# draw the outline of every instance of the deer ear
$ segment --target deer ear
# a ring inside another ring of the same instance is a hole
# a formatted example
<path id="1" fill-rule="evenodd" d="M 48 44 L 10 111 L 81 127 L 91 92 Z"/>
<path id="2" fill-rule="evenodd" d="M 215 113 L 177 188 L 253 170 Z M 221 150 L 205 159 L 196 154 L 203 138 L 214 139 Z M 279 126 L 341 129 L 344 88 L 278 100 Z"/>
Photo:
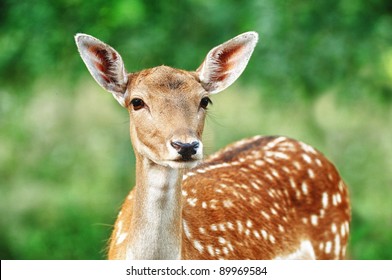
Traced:
<path id="1" fill-rule="evenodd" d="M 123 106 L 125 106 L 124 97 L 128 81 L 128 77 L 124 67 L 124 64 L 122 59 L 118 52 L 111 47 L 99 40 L 91 36 L 84 34 L 77 34 L 75 37 L 76 44 L 82 59 L 93 77 L 101 87 L 113 94 L 116 100 Z"/>
<path id="2" fill-rule="evenodd" d="M 210 93 L 217 93 L 224 90 L 234 82 L 242 73 L 246 67 L 258 40 L 258 34 L 255 32 L 246 32 L 212 49 L 208 54 L 201 66 L 197 70 L 200 80 L 204 88 Z"/>

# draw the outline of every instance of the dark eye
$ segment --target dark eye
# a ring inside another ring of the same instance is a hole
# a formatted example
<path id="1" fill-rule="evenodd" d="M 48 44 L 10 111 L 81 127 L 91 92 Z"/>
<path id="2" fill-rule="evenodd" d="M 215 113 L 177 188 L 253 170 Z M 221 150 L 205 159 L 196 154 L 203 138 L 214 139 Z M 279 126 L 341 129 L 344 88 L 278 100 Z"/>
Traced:
<path id="1" fill-rule="evenodd" d="M 133 98 L 135 99 L 132 99 L 131 103 L 133 107 L 134 110 L 138 110 L 142 109 L 145 105 L 145 104 L 143 100 L 138 98 Z"/>
<path id="2" fill-rule="evenodd" d="M 211 105 L 212 103 L 213 102 L 209 99 L 211 98 L 205 97 L 201 99 L 200 103 L 200 107 L 204 109 L 206 109 L 210 103 Z"/>

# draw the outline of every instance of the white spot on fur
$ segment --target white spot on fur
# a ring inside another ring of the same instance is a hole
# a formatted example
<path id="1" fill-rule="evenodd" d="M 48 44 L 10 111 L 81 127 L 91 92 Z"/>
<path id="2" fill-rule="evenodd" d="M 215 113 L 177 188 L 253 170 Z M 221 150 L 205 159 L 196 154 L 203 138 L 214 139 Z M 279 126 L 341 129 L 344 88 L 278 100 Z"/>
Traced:
<path id="1" fill-rule="evenodd" d="M 306 182 L 303 182 L 301 186 L 303 194 L 306 195 L 308 194 L 308 186 Z"/>
<path id="2" fill-rule="evenodd" d="M 296 183 L 294 179 L 295 178 L 290 177 L 289 182 L 290 180 L 290 184 L 293 189 L 296 189 Z"/>
<path id="3" fill-rule="evenodd" d="M 309 168 L 308 170 L 308 174 L 311 179 L 314 179 L 315 178 L 315 174 L 313 170 Z"/>
<path id="4" fill-rule="evenodd" d="M 300 163 L 296 161 L 293 162 L 294 167 L 298 170 L 301 170 L 302 168 Z"/>
<path id="5" fill-rule="evenodd" d="M 210 199 L 210 208 L 216 210 L 217 208 L 217 200 L 216 199 L 212 199 L 211 201 Z"/>
<path id="6" fill-rule="evenodd" d="M 279 256 L 274 259 L 281 260 L 315 260 L 316 258 L 314 251 L 314 249 L 310 241 L 309 240 L 306 240 L 302 241 L 299 248 L 294 252 L 288 255 L 284 256 Z"/>
<path id="7" fill-rule="evenodd" d="M 265 165 L 264 161 L 260 160 L 256 160 L 255 163 L 257 166 L 261 166 Z"/>
<path id="8" fill-rule="evenodd" d="M 256 183 L 252 182 L 251 183 L 252 187 L 257 190 L 260 190 L 260 188 Z"/>
<path id="9" fill-rule="evenodd" d="M 291 172 L 291 171 L 287 166 L 283 166 L 282 169 L 285 173 L 290 174 Z"/>
<path id="10" fill-rule="evenodd" d="M 229 208 L 233 207 L 234 204 L 233 203 L 230 199 L 225 200 L 223 201 L 223 205 L 225 208 Z"/>
<path id="11" fill-rule="evenodd" d="M 310 164 L 312 161 L 309 155 L 305 154 L 302 154 L 302 159 L 303 157 L 304 161 Z"/>
<path id="12" fill-rule="evenodd" d="M 211 224 L 213 225 L 210 225 L 210 229 L 213 231 L 217 231 L 218 229 L 216 225 L 215 224 Z"/>
<path id="13" fill-rule="evenodd" d="M 249 196 L 249 200 L 250 204 L 254 206 L 256 203 L 260 203 L 261 202 L 259 198 L 260 197 L 254 196 L 250 197 Z"/>
<path id="14" fill-rule="evenodd" d="M 193 240 L 195 241 L 193 243 L 195 248 L 201 253 L 203 252 L 204 248 L 201 243 L 197 240 Z"/>
<path id="15" fill-rule="evenodd" d="M 226 242 L 226 241 L 223 237 L 219 237 L 218 240 L 220 244 L 224 245 Z"/>
<path id="16" fill-rule="evenodd" d="M 269 173 L 265 173 L 265 175 L 264 173 L 265 177 L 271 181 L 274 181 L 273 175 L 272 177 Z"/>
<path id="17" fill-rule="evenodd" d="M 191 239 L 192 235 L 191 236 L 190 230 L 186 221 L 183 219 L 183 230 L 185 234 L 185 236 L 189 239 Z"/>
<path id="18" fill-rule="evenodd" d="M 273 165 L 275 164 L 275 161 L 273 159 L 266 157 L 264 160 L 269 163 Z"/>
<path id="19" fill-rule="evenodd" d="M 334 233 L 334 235 L 337 231 L 337 227 L 335 223 L 332 223 L 331 228 L 332 233 Z"/>
<path id="20" fill-rule="evenodd" d="M 278 158 L 287 160 L 291 158 L 286 154 L 281 152 L 275 152 L 275 157 Z"/>
<path id="21" fill-rule="evenodd" d="M 329 193 L 325 192 L 322 194 L 322 204 L 324 209 L 326 209 L 328 206 L 328 194 Z"/>
<path id="22" fill-rule="evenodd" d="M 263 236 L 263 238 L 267 240 L 268 238 L 268 233 L 263 229 L 260 231 L 262 236 Z"/>
<path id="23" fill-rule="evenodd" d="M 214 250 L 212 246 L 213 245 L 208 245 L 207 248 L 207 250 L 211 256 L 214 256 L 215 254 Z"/>
<path id="24" fill-rule="evenodd" d="M 242 167 L 241 166 L 240 171 L 242 171 L 244 173 L 248 173 L 249 171 L 249 169 Z"/>
<path id="25" fill-rule="evenodd" d="M 242 221 L 237 220 L 237 228 L 239 233 L 241 233 L 243 230 L 243 226 L 241 222 Z"/>
<path id="26" fill-rule="evenodd" d="M 186 176 L 186 178 L 191 177 L 197 175 L 193 172 L 188 172 L 188 173 L 183 176 L 183 177 Z"/>
<path id="27" fill-rule="evenodd" d="M 195 207 L 198 199 L 196 198 L 188 198 L 187 200 L 188 204 L 192 207 Z"/>
<path id="28" fill-rule="evenodd" d="M 338 257 L 339 257 L 341 247 L 340 246 L 340 237 L 337 233 L 335 236 L 335 242 L 334 246 L 335 244 L 334 252 L 337 258 Z"/>
<path id="29" fill-rule="evenodd" d="M 313 226 L 317 226 L 318 224 L 318 216 L 316 215 L 311 215 L 311 223 Z"/>
<path id="30" fill-rule="evenodd" d="M 280 176 L 277 170 L 275 169 L 271 169 L 272 175 L 277 178 L 280 178 Z"/>
<path id="31" fill-rule="evenodd" d="M 340 231 L 341 235 L 344 237 L 346 234 L 345 228 L 344 224 L 341 224 Z"/>
<path id="32" fill-rule="evenodd" d="M 331 252 L 332 247 L 332 243 L 331 241 L 327 241 L 325 245 L 325 252 L 326 254 L 330 254 Z"/>
<path id="33" fill-rule="evenodd" d="M 338 185 L 339 191 L 342 192 L 343 192 L 344 188 L 344 184 L 342 180 L 341 179 Z"/>
<path id="34" fill-rule="evenodd" d="M 256 165 L 250 164 L 249 163 L 248 167 L 254 170 L 258 170 L 259 169 Z"/>
<path id="35" fill-rule="evenodd" d="M 335 206 L 339 205 L 338 204 L 337 199 L 335 195 L 336 194 L 332 195 L 332 204 Z"/>
<path id="36" fill-rule="evenodd" d="M 300 142 L 300 144 L 303 150 L 309 153 L 316 154 L 317 154 L 316 150 L 311 146 L 307 144 Z"/>
<path id="37" fill-rule="evenodd" d="M 265 211 L 261 211 L 261 213 L 268 221 L 270 219 L 270 215 L 268 215 Z"/>
<path id="38" fill-rule="evenodd" d="M 345 223 L 346 233 L 349 234 L 349 223 L 347 220 Z"/>
<path id="39" fill-rule="evenodd" d="M 251 228 L 253 224 L 251 220 L 247 220 L 246 225 L 247 227 Z"/>
<path id="40" fill-rule="evenodd" d="M 342 198 L 340 193 L 337 193 L 336 196 L 337 203 L 340 204 L 342 202 Z"/>

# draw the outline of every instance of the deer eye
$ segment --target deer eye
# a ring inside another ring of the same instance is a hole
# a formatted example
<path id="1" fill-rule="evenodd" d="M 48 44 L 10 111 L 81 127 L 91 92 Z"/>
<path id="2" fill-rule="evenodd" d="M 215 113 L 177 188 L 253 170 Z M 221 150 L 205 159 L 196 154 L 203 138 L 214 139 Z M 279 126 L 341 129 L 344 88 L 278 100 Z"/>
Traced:
<path id="1" fill-rule="evenodd" d="M 131 100 L 131 105 L 132 105 L 134 110 L 136 111 L 141 109 L 144 108 L 145 104 L 143 100 L 138 98 L 135 98 Z"/>
<path id="2" fill-rule="evenodd" d="M 213 102 L 209 99 L 211 98 L 205 97 L 201 99 L 200 103 L 200 107 L 204 109 L 206 109 L 210 103 L 211 105 L 212 103 Z"/>

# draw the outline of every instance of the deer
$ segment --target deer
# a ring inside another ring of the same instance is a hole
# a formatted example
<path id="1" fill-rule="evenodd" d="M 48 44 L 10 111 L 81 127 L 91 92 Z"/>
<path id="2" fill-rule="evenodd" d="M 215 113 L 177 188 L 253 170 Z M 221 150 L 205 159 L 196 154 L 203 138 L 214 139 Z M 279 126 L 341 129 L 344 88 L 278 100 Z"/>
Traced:
<path id="1" fill-rule="evenodd" d="M 239 35 L 211 49 L 200 66 L 194 71 L 186 71 L 163 65 L 131 73 L 126 71 L 122 57 L 115 49 L 92 36 L 79 33 L 74 36 L 81 57 L 95 81 L 128 110 L 130 135 L 136 161 L 135 185 L 128 194 L 119 212 L 109 242 L 108 259 L 204 259 L 208 260 L 217 259 L 344 259 L 348 242 L 351 213 L 348 189 L 334 165 L 320 152 L 308 144 L 283 136 L 256 136 L 238 141 L 203 159 L 203 148 L 202 135 L 207 111 L 213 95 L 223 91 L 237 80 L 246 67 L 258 41 L 258 32 L 250 31 Z"/>

